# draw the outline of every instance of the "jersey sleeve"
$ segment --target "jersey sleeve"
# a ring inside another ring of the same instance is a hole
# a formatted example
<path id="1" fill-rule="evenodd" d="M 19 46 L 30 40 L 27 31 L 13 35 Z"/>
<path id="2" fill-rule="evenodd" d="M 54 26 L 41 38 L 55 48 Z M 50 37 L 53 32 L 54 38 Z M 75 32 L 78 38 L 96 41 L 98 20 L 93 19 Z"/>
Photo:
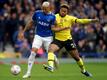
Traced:
<path id="1" fill-rule="evenodd" d="M 93 20 L 89 19 L 76 19 L 76 23 L 86 24 L 91 22 Z"/>
<path id="2" fill-rule="evenodd" d="M 35 11 L 32 17 L 32 20 L 35 21 L 37 16 L 37 11 Z"/>
<path id="3" fill-rule="evenodd" d="M 91 19 L 80 19 L 76 17 L 71 16 L 73 17 L 71 17 L 71 22 L 74 23 L 86 24 L 91 22 Z"/>
<path id="4" fill-rule="evenodd" d="M 69 16 L 71 17 L 71 23 L 74 24 L 77 22 L 75 21 L 79 18 L 73 16 Z"/>

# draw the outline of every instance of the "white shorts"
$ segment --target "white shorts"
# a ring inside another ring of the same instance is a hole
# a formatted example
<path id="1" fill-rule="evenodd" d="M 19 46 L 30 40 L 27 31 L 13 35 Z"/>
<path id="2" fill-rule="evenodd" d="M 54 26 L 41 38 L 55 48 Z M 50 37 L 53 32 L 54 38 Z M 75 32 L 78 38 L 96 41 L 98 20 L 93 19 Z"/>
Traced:
<path id="1" fill-rule="evenodd" d="M 42 37 L 38 35 L 35 35 L 33 40 L 32 47 L 33 48 L 37 48 L 38 49 L 42 47 L 43 44 L 43 46 L 47 52 L 49 47 L 49 46 L 52 41 L 53 41 L 53 37 L 52 36 L 48 37 Z"/>

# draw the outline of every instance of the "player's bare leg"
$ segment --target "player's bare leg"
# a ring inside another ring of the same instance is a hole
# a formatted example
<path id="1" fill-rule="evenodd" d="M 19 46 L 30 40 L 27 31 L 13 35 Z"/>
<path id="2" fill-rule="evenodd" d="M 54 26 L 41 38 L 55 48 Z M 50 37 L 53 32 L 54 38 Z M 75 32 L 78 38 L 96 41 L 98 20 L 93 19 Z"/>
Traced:
<path id="1" fill-rule="evenodd" d="M 72 57 L 76 60 L 77 63 L 81 70 L 81 73 L 88 77 L 92 77 L 92 74 L 87 71 L 86 71 L 83 61 L 80 57 L 78 52 L 77 49 L 75 49 L 70 52 Z"/>

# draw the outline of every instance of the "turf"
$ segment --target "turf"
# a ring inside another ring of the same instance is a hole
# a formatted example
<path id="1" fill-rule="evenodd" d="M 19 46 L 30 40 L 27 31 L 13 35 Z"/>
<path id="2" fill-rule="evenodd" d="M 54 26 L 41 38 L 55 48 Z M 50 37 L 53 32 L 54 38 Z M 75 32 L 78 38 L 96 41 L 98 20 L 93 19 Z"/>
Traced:
<path id="1" fill-rule="evenodd" d="M 85 76 L 82 74 L 81 73 L 79 67 L 78 68 L 77 64 L 73 63 L 69 64 L 67 63 L 63 64 L 65 63 L 61 64 L 60 63 L 59 69 L 53 73 L 47 72 L 49 71 L 44 70 L 42 64 L 36 64 L 33 66 L 31 78 L 26 79 L 22 79 L 22 77 L 26 70 L 27 66 L 27 64 L 22 64 L 20 65 L 22 70 L 20 74 L 16 76 L 12 75 L 10 71 L 10 67 L 11 67 L 10 65 L 6 65 L 4 64 L 0 65 L 0 80 L 107 80 L 107 63 L 87 63 L 85 64 L 87 69 L 93 74 L 93 77 L 91 78 L 89 78 Z"/>

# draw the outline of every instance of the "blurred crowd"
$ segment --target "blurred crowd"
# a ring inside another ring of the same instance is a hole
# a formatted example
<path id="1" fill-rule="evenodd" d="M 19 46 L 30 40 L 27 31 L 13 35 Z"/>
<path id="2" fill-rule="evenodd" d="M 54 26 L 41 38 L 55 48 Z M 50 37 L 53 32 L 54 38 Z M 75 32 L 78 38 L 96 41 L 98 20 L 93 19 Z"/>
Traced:
<path id="1" fill-rule="evenodd" d="M 72 27 L 72 33 L 71 33 L 79 51 L 79 52 L 84 53 L 100 53 L 107 54 L 106 51 L 107 53 L 107 0 L 47 0 L 50 1 L 53 5 L 52 6 L 52 10 L 54 13 L 58 13 L 59 9 L 61 3 L 68 3 L 70 7 L 69 14 L 79 18 L 97 18 L 101 21 L 100 22 L 88 24 L 84 25 L 76 24 Z M 32 15 L 35 10 L 37 10 L 41 9 L 41 5 L 43 1 L 47 1 L 45 0 L 0 0 L 0 52 L 3 51 L 4 53 L 6 44 L 10 43 L 14 49 L 15 52 L 19 52 L 21 53 L 23 57 L 28 57 L 30 53 L 30 49 L 32 44 L 33 37 L 35 30 L 34 32 L 34 27 L 33 27 L 27 31 L 26 32 L 24 35 L 20 34 L 23 30 L 26 24 L 31 18 Z M 43 52 L 40 48 L 40 56 Z"/>

